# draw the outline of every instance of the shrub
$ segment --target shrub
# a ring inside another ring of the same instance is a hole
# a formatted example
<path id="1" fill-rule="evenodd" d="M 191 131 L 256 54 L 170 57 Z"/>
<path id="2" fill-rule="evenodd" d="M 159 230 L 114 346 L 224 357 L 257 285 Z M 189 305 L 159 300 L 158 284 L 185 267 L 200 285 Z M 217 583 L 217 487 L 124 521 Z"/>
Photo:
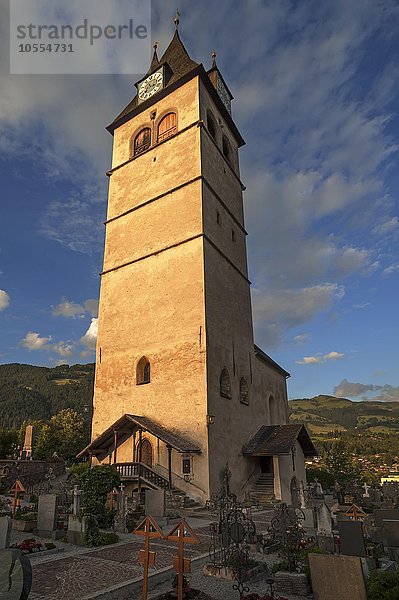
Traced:
<path id="1" fill-rule="evenodd" d="M 368 600 L 397 600 L 399 597 L 399 571 L 394 572 L 375 572 L 371 574 L 367 581 L 367 596 Z"/>
<path id="2" fill-rule="evenodd" d="M 115 510 L 111 510 L 106 506 L 107 494 L 113 490 L 120 482 L 120 477 L 116 470 L 110 465 L 100 465 L 84 471 L 81 475 L 81 480 L 84 499 L 84 504 L 87 528 L 86 533 L 86 541 L 89 546 L 98 546 L 102 545 L 102 536 L 98 529 L 102 528 L 106 528 L 112 525 L 115 514 Z"/>
<path id="3" fill-rule="evenodd" d="M 119 536 L 114 532 L 103 532 L 100 534 L 101 536 L 102 545 L 108 545 L 116 543 L 119 541 Z"/>

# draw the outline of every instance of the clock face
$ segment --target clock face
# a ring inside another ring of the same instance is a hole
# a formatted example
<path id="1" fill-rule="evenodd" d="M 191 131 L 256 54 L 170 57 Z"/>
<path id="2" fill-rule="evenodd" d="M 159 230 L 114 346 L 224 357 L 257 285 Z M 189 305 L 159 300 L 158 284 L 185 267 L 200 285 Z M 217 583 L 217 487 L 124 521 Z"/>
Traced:
<path id="1" fill-rule="evenodd" d="M 156 71 L 144 80 L 140 85 L 138 93 L 138 97 L 141 102 L 149 98 L 156 93 L 162 88 L 163 84 L 163 75 L 162 71 Z"/>

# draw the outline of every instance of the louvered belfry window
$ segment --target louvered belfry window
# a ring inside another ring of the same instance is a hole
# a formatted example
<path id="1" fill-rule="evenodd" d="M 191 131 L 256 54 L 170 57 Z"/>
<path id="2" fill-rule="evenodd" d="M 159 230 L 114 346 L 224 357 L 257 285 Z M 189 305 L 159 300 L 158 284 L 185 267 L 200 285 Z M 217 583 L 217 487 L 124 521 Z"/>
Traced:
<path id="1" fill-rule="evenodd" d="M 134 141 L 134 156 L 135 156 L 143 152 L 149 148 L 151 144 L 151 128 L 144 128 L 139 132 Z"/>
<path id="2" fill-rule="evenodd" d="M 173 135 L 176 132 L 177 126 L 176 114 L 172 112 L 164 116 L 160 122 L 158 126 L 158 142 L 162 141 Z"/>

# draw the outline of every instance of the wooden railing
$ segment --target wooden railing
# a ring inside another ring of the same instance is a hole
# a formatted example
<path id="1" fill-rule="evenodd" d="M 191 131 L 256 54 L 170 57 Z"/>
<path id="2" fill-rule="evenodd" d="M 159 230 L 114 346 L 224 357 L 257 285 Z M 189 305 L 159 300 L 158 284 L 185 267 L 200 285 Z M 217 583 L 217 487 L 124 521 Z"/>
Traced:
<path id="1" fill-rule="evenodd" d="M 161 489 L 169 489 L 169 481 L 154 471 L 145 464 L 137 462 L 133 462 L 129 463 L 116 463 L 114 466 L 122 478 L 131 479 L 140 479 Z"/>

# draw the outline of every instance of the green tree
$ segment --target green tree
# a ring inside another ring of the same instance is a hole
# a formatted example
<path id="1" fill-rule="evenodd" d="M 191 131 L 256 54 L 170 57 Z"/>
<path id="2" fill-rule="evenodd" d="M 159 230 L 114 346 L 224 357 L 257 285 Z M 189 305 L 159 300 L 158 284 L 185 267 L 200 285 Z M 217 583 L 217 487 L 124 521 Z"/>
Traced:
<path id="1" fill-rule="evenodd" d="M 0 429 L 0 459 L 4 459 L 11 455 L 13 455 L 17 452 L 18 448 L 18 434 L 17 430 L 13 429 Z"/>
<path id="2" fill-rule="evenodd" d="M 350 481 L 356 480 L 359 476 L 359 472 L 355 465 L 351 455 L 344 442 L 340 440 L 339 442 L 333 443 L 328 451 L 326 452 L 325 461 L 328 472 L 333 476 L 334 481 L 342 485 Z"/>
<path id="3" fill-rule="evenodd" d="M 78 452 L 82 449 L 83 445 L 85 430 L 84 417 L 71 409 L 64 409 L 52 417 L 49 423 L 43 426 L 38 436 L 34 453 L 35 458 L 45 460 L 49 460 L 55 453 L 60 457 L 67 461 L 73 460 Z"/>

